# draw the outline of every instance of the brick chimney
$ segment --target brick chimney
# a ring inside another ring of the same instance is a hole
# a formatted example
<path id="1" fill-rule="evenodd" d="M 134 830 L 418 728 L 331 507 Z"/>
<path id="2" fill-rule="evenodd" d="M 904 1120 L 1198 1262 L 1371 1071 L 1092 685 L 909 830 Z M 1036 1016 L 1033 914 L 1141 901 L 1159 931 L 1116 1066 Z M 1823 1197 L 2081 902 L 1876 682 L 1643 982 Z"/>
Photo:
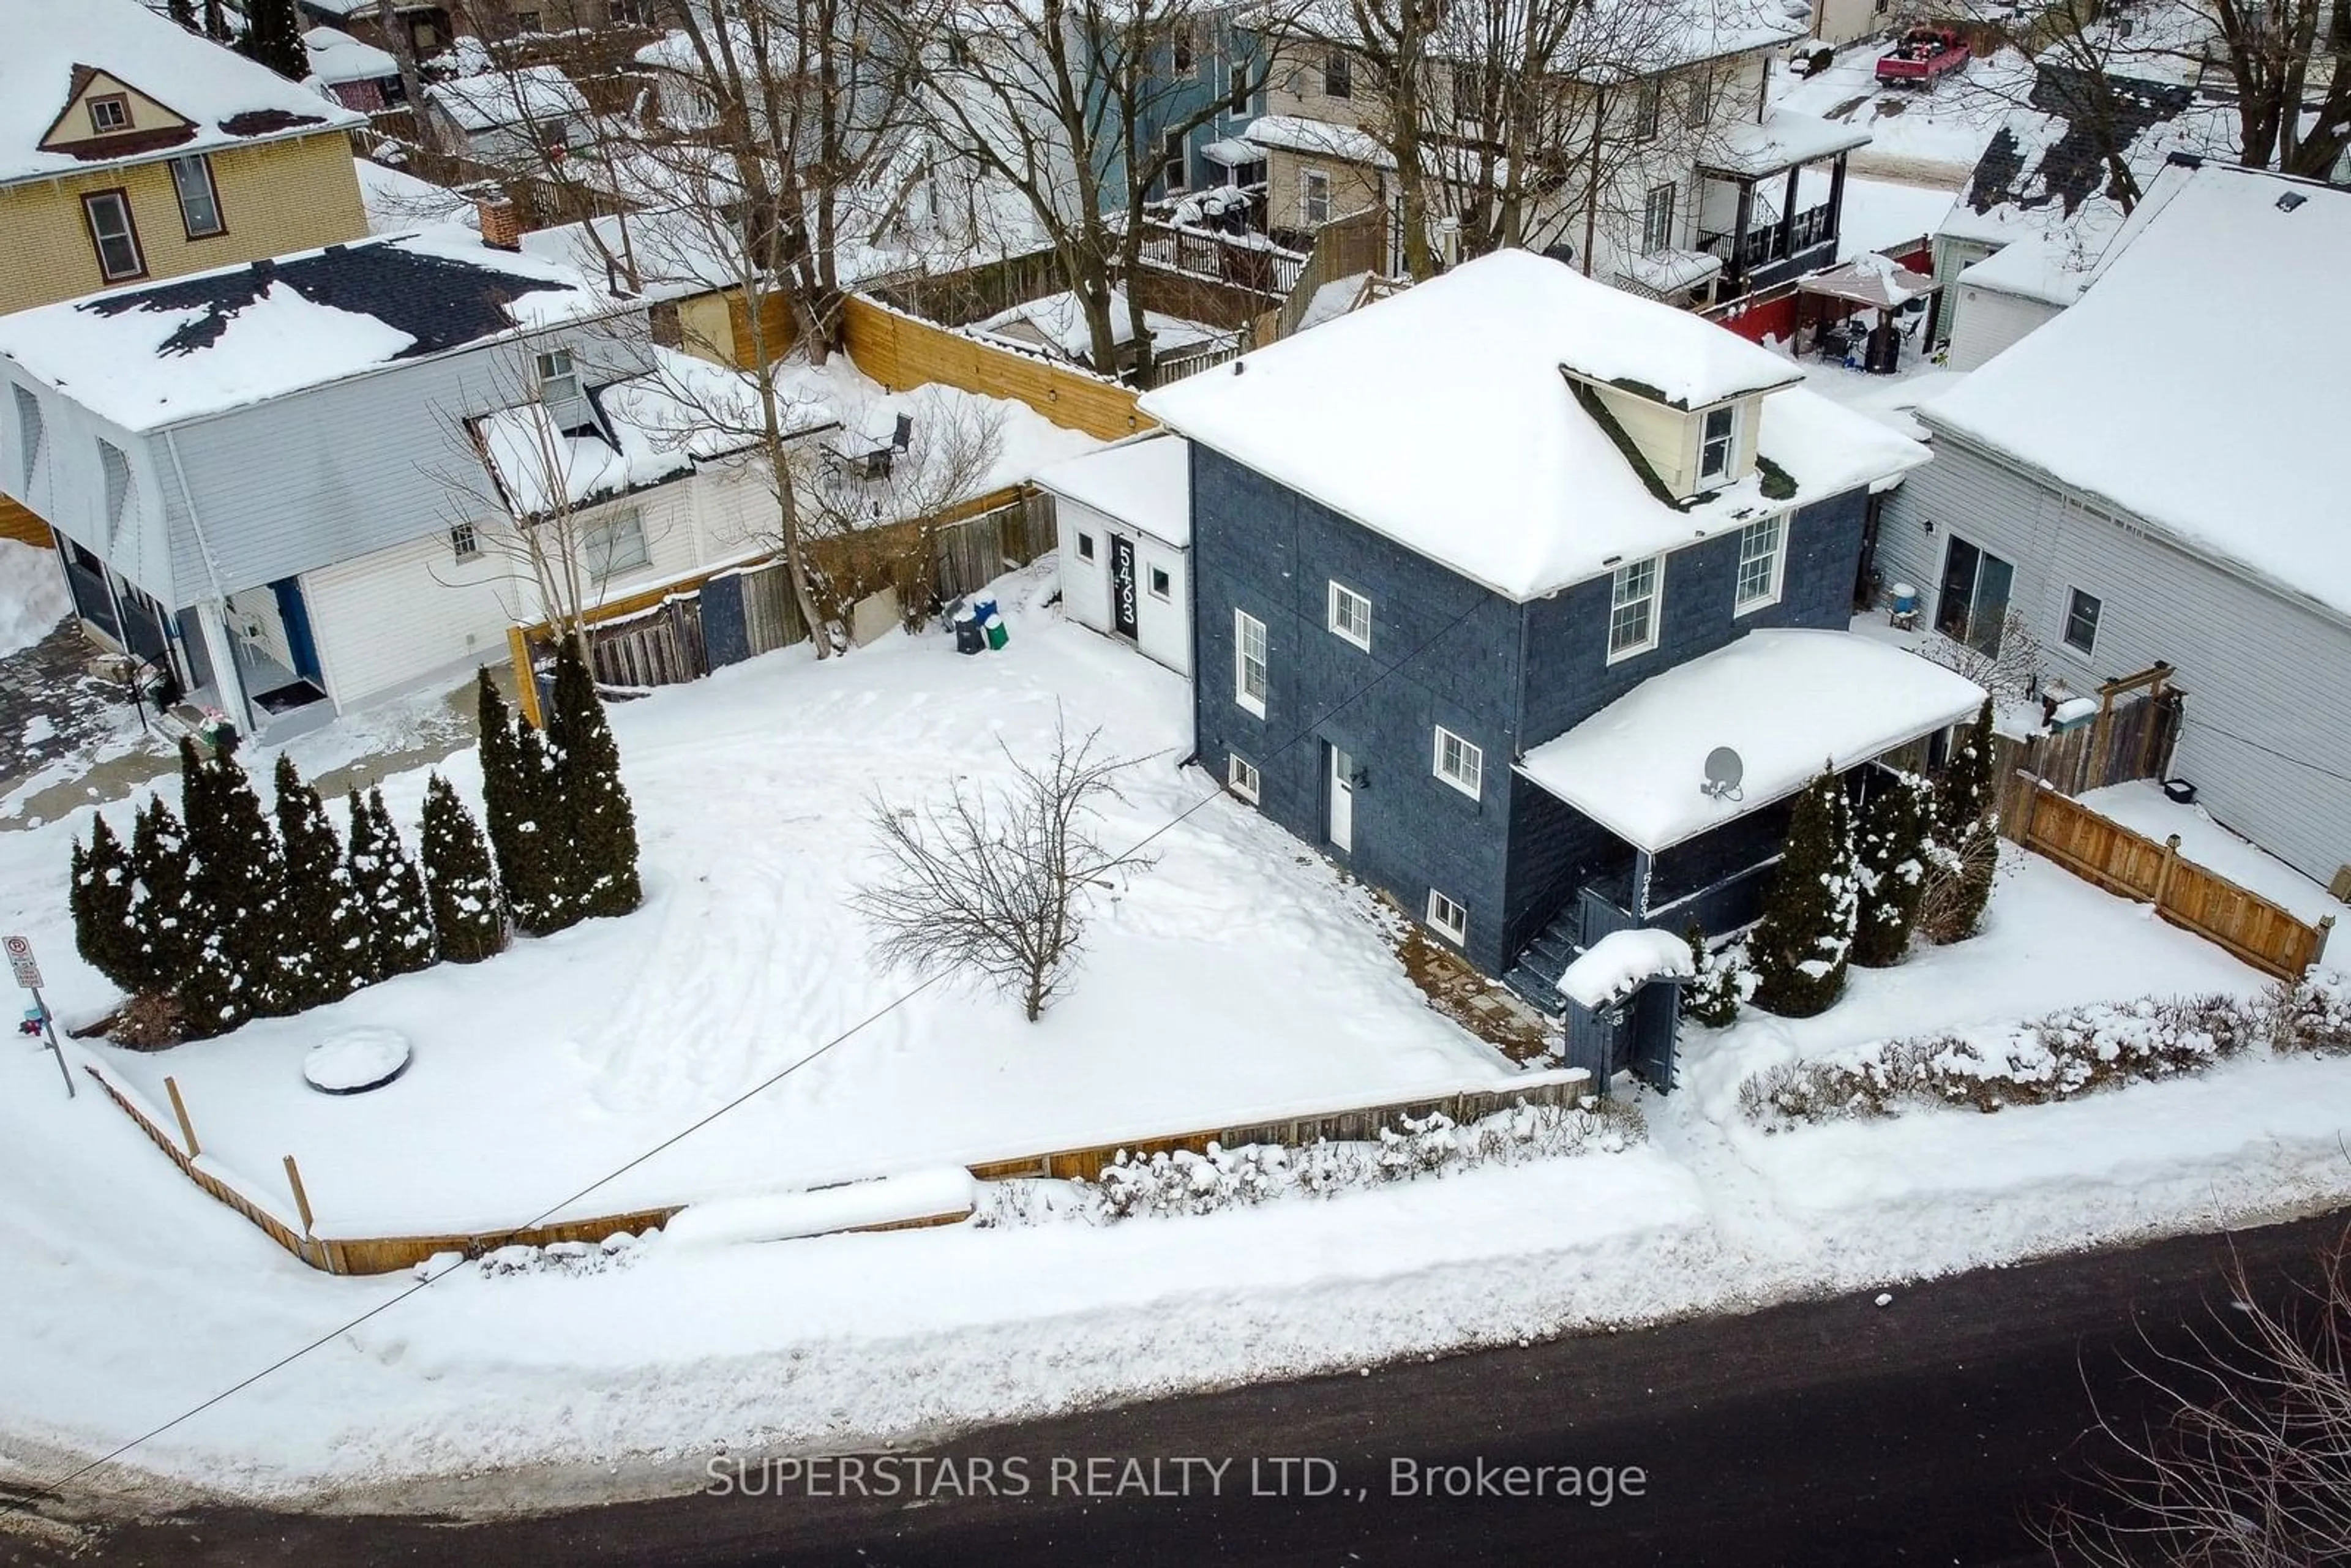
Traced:
<path id="1" fill-rule="evenodd" d="M 506 196 L 494 194 L 479 197 L 476 204 L 482 238 L 486 246 L 508 251 L 518 251 L 522 230 L 518 211 L 515 204 Z"/>

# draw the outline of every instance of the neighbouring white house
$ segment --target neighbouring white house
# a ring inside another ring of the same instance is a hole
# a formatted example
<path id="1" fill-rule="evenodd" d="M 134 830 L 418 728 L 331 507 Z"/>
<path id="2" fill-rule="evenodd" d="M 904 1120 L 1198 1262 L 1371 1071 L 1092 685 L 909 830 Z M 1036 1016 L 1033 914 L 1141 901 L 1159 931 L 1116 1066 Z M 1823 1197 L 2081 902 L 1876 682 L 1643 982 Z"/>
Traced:
<path id="1" fill-rule="evenodd" d="M 585 98 L 559 67 L 544 65 L 455 78 L 434 84 L 424 91 L 423 117 L 430 133 L 444 148 L 498 165 L 524 165 L 537 161 L 542 150 L 556 157 L 580 137 L 590 109 Z"/>
<path id="2" fill-rule="evenodd" d="M 588 606 L 701 568 L 759 555 L 774 503 L 721 435 L 697 427 L 679 395 L 705 409 L 737 383 L 732 372 L 653 344 L 642 300 L 618 298 L 572 268 L 488 246 L 475 232 L 450 225 L 295 255 L 0 318 L 0 489 L 56 526 L 64 571 L 86 628 L 168 670 L 193 702 L 219 707 L 247 733 L 283 733 L 507 653 L 508 626 L 547 613 L 517 542 L 518 528 L 560 517 L 554 544 L 578 567 Z M 831 417 L 813 399 L 796 407 L 810 435 Z"/>
<path id="3" fill-rule="evenodd" d="M 1144 655 L 1186 675 L 1191 669 L 1190 503 L 1189 444 L 1179 436 L 1154 432 L 1049 467 L 1037 474 L 1035 483 L 1056 497 L 1061 579 L 1064 612 L 1081 623 L 1132 643 Z"/>
<path id="4" fill-rule="evenodd" d="M 1948 365 L 1955 371 L 1975 370 L 2071 303 L 2130 213 L 2116 191 L 2113 163 L 2118 160 L 2144 193 L 2175 153 L 2227 158 L 2235 146 L 2236 110 L 2201 97 L 2190 83 L 2133 73 L 2158 70 L 2161 60 L 2121 61 L 2097 84 L 2074 67 L 2044 57 L 2024 100 L 2010 109 L 1963 189 L 1934 235 L 1933 274 L 1949 282 L 1938 302 L 1930 340 L 1949 340 Z"/>
<path id="5" fill-rule="evenodd" d="M 2322 883 L 2351 868 L 2351 728 L 2341 722 L 2351 691 L 2351 510 L 2341 473 L 2351 327 L 2331 300 L 2351 246 L 2351 191 L 2267 172 L 2179 163 L 2164 170 L 2090 275 L 2077 300 L 1951 389 L 1917 407 L 1937 457 L 1889 499 L 1876 544 L 1879 577 L 1921 585 L 1934 625 L 1984 647 L 1997 647 L 2012 610 L 2039 640 L 2045 687 L 2083 695 L 2105 680 L 2168 663 L 2185 698 L 2173 771 L 2196 785 L 2210 814 Z"/>

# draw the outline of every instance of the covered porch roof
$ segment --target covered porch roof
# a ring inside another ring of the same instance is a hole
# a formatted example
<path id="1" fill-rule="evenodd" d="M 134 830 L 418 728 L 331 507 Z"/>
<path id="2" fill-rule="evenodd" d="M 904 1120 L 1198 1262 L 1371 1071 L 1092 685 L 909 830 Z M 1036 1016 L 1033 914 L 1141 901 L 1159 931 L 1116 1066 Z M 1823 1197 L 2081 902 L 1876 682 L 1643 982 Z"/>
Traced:
<path id="1" fill-rule="evenodd" d="M 1868 131 L 1846 124 L 1774 109 L 1759 122 L 1745 122 L 1729 127 L 1699 159 L 1699 172 L 1739 181 L 1758 179 L 1866 145 L 1873 138 Z"/>
<path id="2" fill-rule="evenodd" d="M 1516 767 L 1529 779 L 1640 851 L 1654 854 L 1795 793 L 1824 768 L 1845 769 L 1976 714 L 1986 695 L 1974 682 L 1902 648 L 1841 631 L 1766 629 L 1655 676 L 1562 736 L 1530 751 Z M 1718 747 L 1732 747 L 1743 761 L 1740 786 L 1719 797 L 1701 790 L 1707 758 Z"/>
<path id="3" fill-rule="evenodd" d="M 1932 293 L 1940 286 L 1934 277 L 1908 270 L 1884 255 L 1866 253 L 1836 267 L 1803 277 L 1798 285 L 1801 293 L 1835 298 L 1883 309 L 1891 309 Z"/>

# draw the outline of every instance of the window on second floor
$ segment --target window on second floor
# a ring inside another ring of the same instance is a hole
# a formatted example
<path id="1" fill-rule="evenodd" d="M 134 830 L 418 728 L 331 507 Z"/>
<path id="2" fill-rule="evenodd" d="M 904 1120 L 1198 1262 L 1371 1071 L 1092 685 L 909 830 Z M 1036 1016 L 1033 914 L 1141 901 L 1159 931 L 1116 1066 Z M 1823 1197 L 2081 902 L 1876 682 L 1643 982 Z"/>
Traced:
<path id="1" fill-rule="evenodd" d="M 1162 148 L 1162 177 L 1164 193 L 1172 195 L 1186 190 L 1188 152 L 1184 132 L 1171 130 L 1164 135 Z"/>
<path id="2" fill-rule="evenodd" d="M 1194 74 L 1196 65 L 1192 24 L 1187 20 L 1177 23 L 1171 39 L 1171 68 L 1174 74 L 1180 77 Z"/>
<path id="3" fill-rule="evenodd" d="M 641 514 L 633 507 L 583 528 L 581 534 L 581 549 L 585 562 L 595 580 L 601 583 L 610 578 L 650 565 L 650 550 Z"/>
<path id="4" fill-rule="evenodd" d="M 1662 101 L 1662 81 L 1657 77 L 1644 78 L 1638 85 L 1635 104 L 1632 134 L 1635 141 L 1646 141 L 1656 137 L 1660 128 Z"/>
<path id="5" fill-rule="evenodd" d="M 1332 580 L 1328 583 L 1328 629 L 1343 639 L 1366 651 L 1371 647 L 1372 605 L 1368 597 Z"/>
<path id="6" fill-rule="evenodd" d="M 1322 90 L 1325 96 L 1343 99 L 1352 98 L 1352 61 L 1346 51 L 1334 49 L 1326 54 L 1322 75 Z"/>
<path id="7" fill-rule="evenodd" d="M 1318 227 L 1329 222 L 1331 217 L 1331 191 L 1329 175 L 1323 171 L 1310 169 L 1301 172 L 1301 215 L 1302 224 L 1309 227 Z"/>
<path id="8" fill-rule="evenodd" d="M 1730 473 L 1736 442 L 1737 420 L 1735 406 L 1727 406 L 1708 411 L 1704 417 L 1700 445 L 1698 474 L 1700 485 L 1727 480 Z"/>
<path id="9" fill-rule="evenodd" d="M 2085 654 L 2093 653 L 2102 609 L 2102 600 L 2077 590 L 2071 590 L 2062 639 L 2067 646 Z"/>
<path id="10" fill-rule="evenodd" d="M 479 556 L 481 549 L 478 536 L 475 524 L 463 523 L 452 526 L 449 535 L 453 559 L 461 562 Z"/>
<path id="11" fill-rule="evenodd" d="M 1619 568 L 1613 578 L 1607 656 L 1611 662 L 1652 649 L 1658 641 L 1658 607 L 1661 558 L 1652 558 Z"/>
<path id="12" fill-rule="evenodd" d="M 1228 62 L 1228 111 L 1235 115 L 1248 114 L 1249 110 L 1252 88 L 1252 78 L 1250 68 L 1246 61 L 1236 58 Z"/>
<path id="13" fill-rule="evenodd" d="M 131 128 L 131 120 L 127 97 L 120 94 L 97 96 L 88 100 L 87 107 L 92 132 L 100 135 L 125 131 Z"/>
<path id="14" fill-rule="evenodd" d="M 1244 612 L 1235 611 L 1236 705 L 1261 718 L 1266 715 L 1270 684 L 1269 647 L 1265 624 Z"/>
<path id="15" fill-rule="evenodd" d="M 1786 518 L 1773 516 L 1747 525 L 1740 534 L 1740 553 L 1735 589 L 1734 613 L 1742 613 L 1775 603 L 1781 595 L 1787 541 Z"/>
<path id="16" fill-rule="evenodd" d="M 223 235 L 225 227 L 208 157 L 199 154 L 172 159 L 170 165 L 186 236 L 192 240 Z"/>
<path id="17" fill-rule="evenodd" d="M 1691 71 L 1687 83 L 1687 93 L 1684 114 L 1685 126 L 1689 129 L 1702 129 L 1709 120 L 1712 103 L 1711 81 L 1708 71 L 1702 67 Z"/>
<path id="18" fill-rule="evenodd" d="M 145 277 L 146 267 L 125 191 L 118 189 L 87 193 L 82 198 L 87 223 L 102 278 L 109 283 Z"/>
<path id="19" fill-rule="evenodd" d="M 1668 248 L 1673 241 L 1677 188 L 1676 183 L 1666 182 L 1651 189 L 1645 199 L 1642 249 L 1646 256 Z"/>
<path id="20" fill-rule="evenodd" d="M 1482 748 L 1440 726 L 1435 728 L 1433 769 L 1437 777 L 1474 799 L 1480 795 L 1482 787 Z"/>
<path id="21" fill-rule="evenodd" d="M 536 359 L 541 402 L 552 405 L 575 401 L 581 395 L 581 384 L 570 353 L 566 349 L 538 352 Z"/>

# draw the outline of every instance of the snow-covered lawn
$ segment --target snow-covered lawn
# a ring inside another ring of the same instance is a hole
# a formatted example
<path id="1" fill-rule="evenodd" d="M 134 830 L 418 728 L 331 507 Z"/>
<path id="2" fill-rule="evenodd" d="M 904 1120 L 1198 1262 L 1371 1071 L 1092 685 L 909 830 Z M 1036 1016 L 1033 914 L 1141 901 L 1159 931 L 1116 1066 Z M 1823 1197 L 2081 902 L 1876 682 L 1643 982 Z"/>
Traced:
<path id="1" fill-rule="evenodd" d="M 1770 1063 L 1890 1035 L 2011 1022 L 2074 1003 L 2263 985 L 2227 956 L 2042 862 L 2021 858 L 2001 883 L 1983 936 L 1854 980 L 1849 998 L 1821 1019 L 1690 1031 L 1677 1093 L 1641 1099 L 1650 1135 L 1629 1147 L 1195 1218 L 940 1229 L 736 1245 L 644 1241 L 602 1269 L 460 1270 L 345 1333 L 334 1332 L 413 1282 L 314 1274 L 189 1185 L 99 1095 L 65 1102 L 51 1064 L 28 1047 L 0 1053 L 0 1467 L 43 1479 L 154 1426 L 322 1335 L 326 1345 L 137 1450 L 136 1462 L 209 1488 L 330 1489 L 392 1506 L 426 1507 L 451 1495 L 409 1480 L 531 1463 L 573 1466 L 571 1495 L 693 1485 L 717 1448 L 843 1446 L 1058 1409 L 1908 1279 L 2121 1237 L 2302 1211 L 2351 1196 L 2351 1063 L 2247 1059 L 2198 1077 L 1998 1114 L 1944 1109 L 1769 1134 L 1739 1115 L 1737 1083 Z M 615 715 L 645 831 L 651 906 L 632 919 L 533 945 L 478 968 L 392 983 L 325 1014 L 123 1067 L 181 1075 L 206 1135 L 266 1177 L 290 1147 L 329 1211 L 403 1200 L 352 1187 L 355 1172 L 392 1170 L 448 1194 L 504 1184 L 520 1204 L 561 1196 L 583 1155 L 677 1126 L 867 1013 L 891 994 L 838 907 L 869 782 L 902 790 L 992 768 L 994 737 L 1033 746 L 1057 702 L 1133 750 L 1182 745 L 1182 688 L 1154 665 L 1029 608 L 1005 653 L 959 660 L 929 643 L 879 643 L 832 667 L 778 654 Z M 1154 1117 L 1213 1087 L 1222 1102 L 1457 1071 L 1485 1058 L 1420 1001 L 1333 876 L 1307 851 L 1219 800 L 1161 840 L 1165 860 L 1108 912 L 1075 993 L 1033 1030 L 1003 1003 L 927 996 L 778 1086 L 775 1103 L 648 1173 L 741 1186 L 946 1144 L 986 1116 L 1032 1135 L 1148 1095 Z M 105 1001 L 66 941 L 62 823 L 0 839 L 0 919 L 34 936 L 69 1014 Z M 348 1021 L 399 1028 L 417 1060 L 392 1089 L 339 1102 L 298 1088 L 302 1046 Z M 1194 797 L 1163 758 L 1113 831 L 1163 820 Z M 412 1114 L 398 1097 L 455 1078 L 504 1101 Z M 345 1111 L 385 1120 L 312 1137 Z M 394 809 L 413 814 L 420 780 L 402 778 Z"/>
<path id="2" fill-rule="evenodd" d="M 1075 990 L 1032 1027 L 1008 1000 L 935 987 L 829 1051 L 827 1044 L 887 1007 L 911 982 L 873 969 L 846 896 L 872 872 L 865 815 L 876 789 L 902 805 L 932 797 L 954 779 L 1006 777 L 1005 747 L 1033 759 L 1050 748 L 1057 708 L 1124 755 L 1147 754 L 1104 841 L 1135 842 L 1209 792 L 1201 774 L 1179 770 L 1191 727 L 1181 681 L 1049 612 L 1010 611 L 1013 642 L 999 654 L 959 659 L 943 638 L 890 639 L 834 667 L 790 653 L 612 711 L 644 841 L 648 906 L 626 921 L 595 923 L 474 967 L 443 966 L 312 1012 L 157 1055 L 100 1048 L 107 1067 L 162 1105 L 164 1074 L 176 1078 L 206 1153 L 251 1190 L 283 1197 L 282 1156 L 296 1155 L 323 1235 L 436 1234 L 525 1221 L 793 1063 L 810 1064 L 722 1120 L 564 1210 L 590 1216 L 1230 1124 L 1260 1110 L 1334 1108 L 1511 1076 L 1508 1063 L 1423 1003 L 1358 895 L 1256 816 L 1218 798 L 1155 841 L 1161 862 L 1103 905 Z M 395 1030 L 413 1044 L 414 1062 L 396 1084 L 345 1100 L 312 1092 L 300 1069 L 313 1045 L 359 1027 Z M 423 778 L 411 773 L 386 789 L 396 817 L 413 824 Z M 449 760 L 461 791 L 479 789 L 473 753 Z"/>
<path id="3" fill-rule="evenodd" d="M 2180 855 L 2282 906 L 2301 920 L 2314 925 L 2323 917 L 2335 917 L 2339 946 L 2330 944 L 2330 956 L 2339 964 L 2351 951 L 2351 906 L 2328 896 L 2325 888 L 2213 820 L 2201 806 L 2172 802 L 2156 782 L 2143 779 L 2087 792 L 2075 802 L 2158 842 L 2174 833 L 2181 837 Z"/>

